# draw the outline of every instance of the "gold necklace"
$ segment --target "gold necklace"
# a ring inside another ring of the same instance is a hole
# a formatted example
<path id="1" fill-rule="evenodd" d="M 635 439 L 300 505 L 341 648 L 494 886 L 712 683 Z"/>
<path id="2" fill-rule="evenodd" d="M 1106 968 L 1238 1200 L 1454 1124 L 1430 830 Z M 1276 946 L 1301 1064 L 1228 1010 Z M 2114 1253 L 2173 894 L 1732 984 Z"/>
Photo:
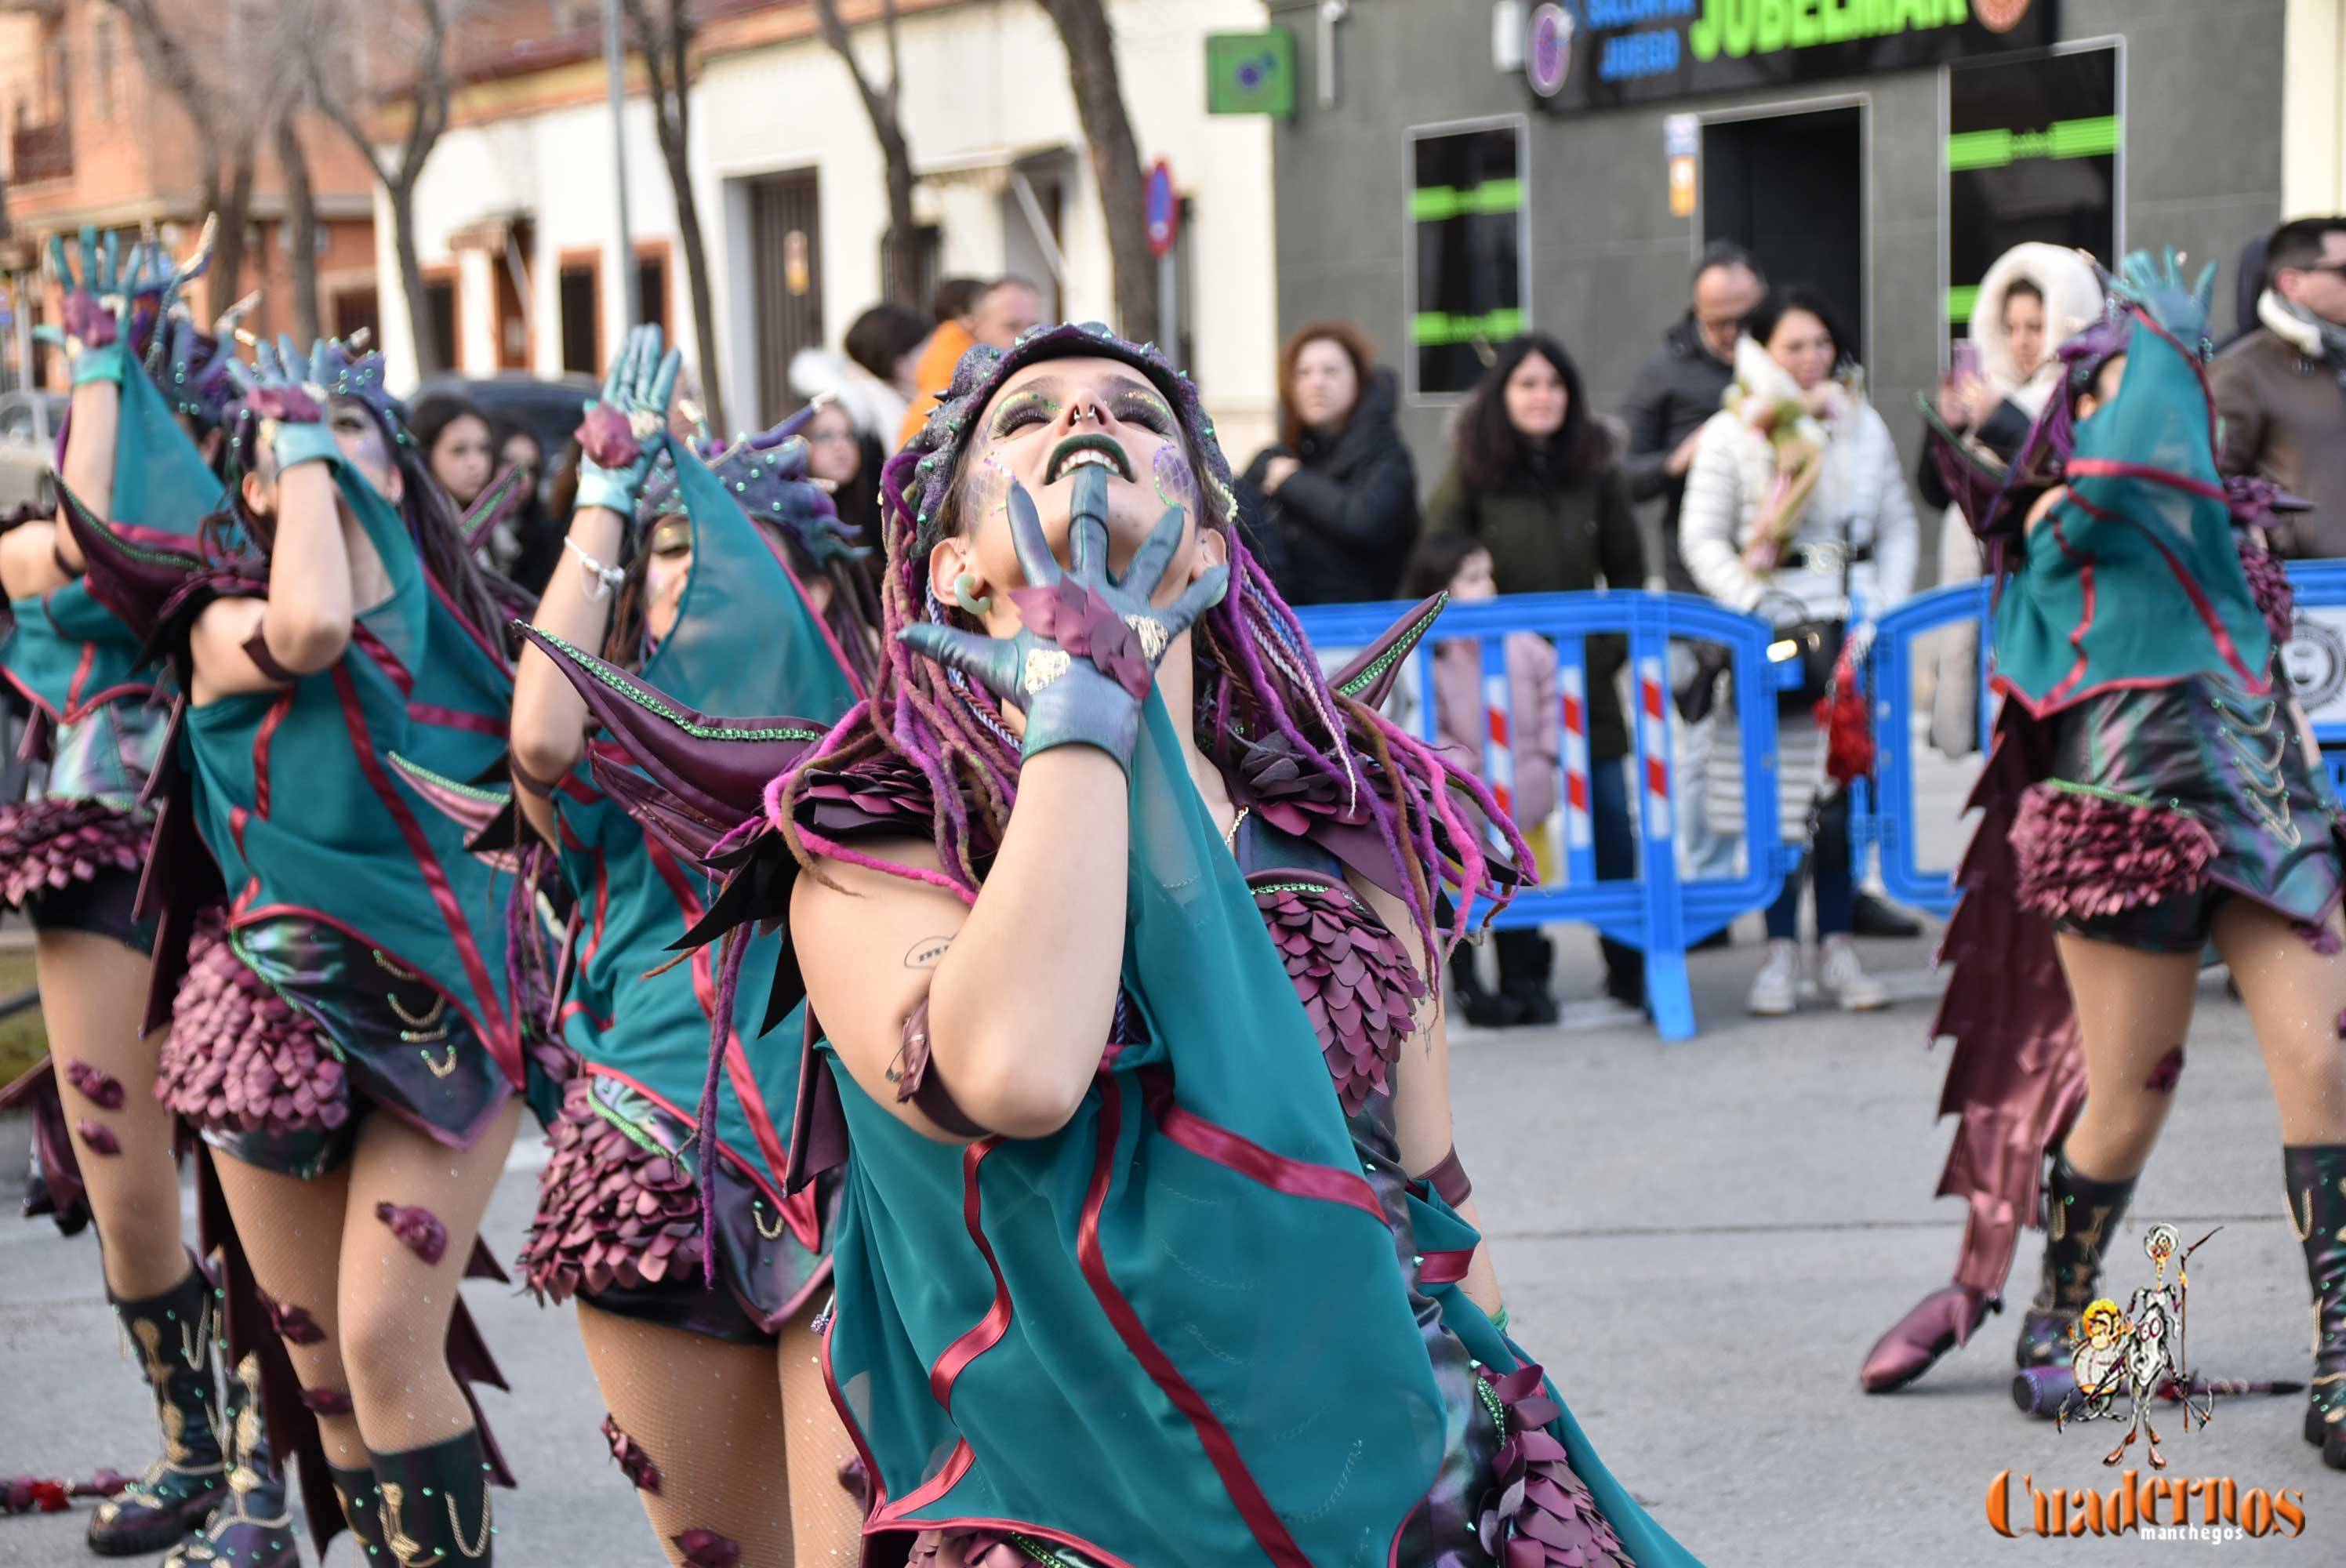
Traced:
<path id="1" fill-rule="evenodd" d="M 1223 834 L 1223 840 L 1226 849 L 1235 852 L 1235 839 L 1241 826 L 1250 813 L 1250 807 L 1241 807 L 1230 828 Z"/>

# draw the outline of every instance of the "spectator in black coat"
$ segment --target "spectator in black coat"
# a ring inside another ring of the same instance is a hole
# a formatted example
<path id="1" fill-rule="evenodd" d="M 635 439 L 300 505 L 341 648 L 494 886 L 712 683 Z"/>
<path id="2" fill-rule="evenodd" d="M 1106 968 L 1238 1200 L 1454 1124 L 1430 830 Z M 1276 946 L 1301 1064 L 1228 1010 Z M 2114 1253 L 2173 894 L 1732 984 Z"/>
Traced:
<path id="1" fill-rule="evenodd" d="M 1629 436 L 1626 469 L 1632 498 L 1641 502 L 1661 496 L 1665 503 L 1661 536 L 1665 582 L 1674 591 L 1699 593 L 1680 556 L 1678 535 L 1684 489 L 1698 431 L 1720 409 L 1722 398 L 1734 378 L 1733 359 L 1744 321 L 1767 293 L 1767 282 L 1756 260 L 1738 245 L 1719 240 L 1703 251 L 1693 274 L 1691 308 L 1666 334 L 1665 344 L 1639 372 L 1624 411 Z"/>
<path id="2" fill-rule="evenodd" d="M 1396 427 L 1397 387 L 1392 372 L 1376 366 L 1373 348 L 1358 328 L 1346 321 L 1307 323 L 1283 346 L 1280 366 L 1281 440 L 1258 453 L 1238 484 L 1241 513 L 1252 535 L 1267 536 L 1266 560 L 1287 600 L 1297 605 L 1382 600 L 1392 596 L 1419 534 L 1421 523 L 1413 463 Z"/>

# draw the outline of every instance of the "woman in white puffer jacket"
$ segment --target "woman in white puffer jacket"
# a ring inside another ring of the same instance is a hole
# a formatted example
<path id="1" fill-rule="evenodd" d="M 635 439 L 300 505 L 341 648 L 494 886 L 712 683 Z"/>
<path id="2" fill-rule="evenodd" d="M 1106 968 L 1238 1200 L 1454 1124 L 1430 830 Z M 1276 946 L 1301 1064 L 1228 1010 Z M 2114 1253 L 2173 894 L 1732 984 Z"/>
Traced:
<path id="1" fill-rule="evenodd" d="M 1760 615 L 1781 626 L 1804 622 L 1868 623 L 1910 595 L 1917 565 L 1919 528 L 1899 456 L 1882 419 L 1868 402 L 1831 305 L 1810 290 L 1794 288 L 1773 291 L 1747 321 L 1725 409 L 1702 428 L 1687 483 L 1679 538 L 1686 565 L 1706 595 L 1732 608 Z M 1845 1010 L 1868 1010 L 1887 1004 L 1887 989 L 1863 972 L 1849 937 L 1854 892 L 1848 856 L 1838 844 L 1807 856 L 1816 893 L 1820 989 Z M 1810 809 L 1823 782 L 1825 737 L 1803 710 L 1783 716 L 1778 756 L 1782 831 L 1790 842 L 1806 840 Z M 1793 878 L 1767 914 L 1770 955 L 1750 991 L 1751 1011 L 1770 1016 L 1795 1010 L 1801 968 L 1797 926 L 1801 879 Z"/>

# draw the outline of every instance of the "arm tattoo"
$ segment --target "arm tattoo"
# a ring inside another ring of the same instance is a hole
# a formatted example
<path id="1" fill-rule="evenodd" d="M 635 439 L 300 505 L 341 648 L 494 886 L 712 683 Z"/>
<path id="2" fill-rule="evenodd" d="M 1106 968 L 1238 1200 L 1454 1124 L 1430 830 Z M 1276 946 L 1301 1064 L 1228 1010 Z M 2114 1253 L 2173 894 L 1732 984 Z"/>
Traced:
<path id="1" fill-rule="evenodd" d="M 950 946 L 953 940 L 949 935 L 923 937 L 909 950 L 903 961 L 903 968 L 913 971 L 934 970 Z"/>

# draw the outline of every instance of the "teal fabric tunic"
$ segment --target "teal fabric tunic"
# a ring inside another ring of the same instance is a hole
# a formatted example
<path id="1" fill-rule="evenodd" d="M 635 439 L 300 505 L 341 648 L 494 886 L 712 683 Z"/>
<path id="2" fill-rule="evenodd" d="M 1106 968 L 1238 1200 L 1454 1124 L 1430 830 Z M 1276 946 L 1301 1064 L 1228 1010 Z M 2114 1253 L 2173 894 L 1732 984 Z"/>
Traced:
<path id="1" fill-rule="evenodd" d="M 1316 1038 L 1241 877 L 1187 778 L 1162 701 L 1152 696 L 1134 766 L 1124 988 L 1146 1044 L 1111 1045 L 1092 1089 L 1068 1125 L 1046 1138 L 949 1145 L 922 1138 L 876 1103 L 825 1053 L 814 1056 L 835 1084 L 850 1141 L 825 1369 L 876 1483 L 868 1532 L 945 1529 L 1009 1534 L 1028 1555 L 1094 1564 L 1273 1563 L 1288 1568 L 1467 1568 L 1503 1560 L 1453 1516 L 1430 1528 L 1429 1495 L 1484 1497 L 1510 1515 L 1493 1466 L 1523 1441 L 1478 1366 L 1504 1375 L 1524 1360 L 1454 1283 L 1423 1283 L 1437 1321 L 1419 1321 L 1406 1251 L 1470 1251 L 1475 1233 L 1436 1198 L 1412 1195 L 1405 1235 L 1378 1205 Z M 1543 1417 L 1637 1563 L 1651 1568 L 1692 1563 L 1600 1464 L 1566 1411 Z"/>
<path id="2" fill-rule="evenodd" d="M 466 850 L 461 830 L 394 778 L 394 752 L 455 778 L 474 776 L 503 753 L 511 683 L 491 653 L 461 626 L 430 584 L 403 519 L 361 474 L 337 463 L 337 488 L 376 550 L 393 585 L 387 598 L 357 616 L 349 647 L 334 666 L 282 688 L 235 695 L 188 710 L 182 752 L 192 779 L 196 823 L 229 888 L 232 930 L 290 915 L 340 929 L 423 981 L 461 1013 L 516 1087 L 524 1082 L 522 1043 L 507 1002 L 501 889 L 487 866 Z M 295 977 L 269 973 L 266 953 L 240 942 L 247 960 L 283 988 Z"/>
<path id="3" fill-rule="evenodd" d="M 2040 718 L 2111 687 L 2161 686 L 2205 674 L 2259 695 L 2269 690 L 2273 641 L 2249 588 L 2215 457 L 2214 412 L 2199 362 L 2169 338 L 2138 319 L 2118 393 L 2079 427 L 2068 471 L 2068 493 L 2025 538 L 2025 559 L 1996 605 L 1994 626 L 1995 683 Z"/>
<path id="4" fill-rule="evenodd" d="M 562 872 L 582 913 L 572 983 L 560 1006 L 561 1034 L 591 1073 L 620 1079 L 689 1127 L 697 1116 L 718 990 L 712 949 L 652 975 L 675 956 L 670 946 L 703 912 L 710 891 L 705 875 L 649 839 L 617 802 L 595 789 L 583 764 L 556 792 Z M 754 524 L 700 460 L 678 444 L 670 447 L 693 539 L 693 564 L 674 628 L 641 667 L 644 683 L 705 712 L 791 715 L 827 724 L 843 715 L 857 696 L 774 543 Z M 749 933 L 719 1089 L 717 1140 L 727 1161 L 776 1207 L 810 1254 L 819 1244 L 811 1189 L 788 1203 L 782 1196 L 787 1134 L 800 1069 L 795 1029 L 760 1044 L 770 977 L 781 952 L 782 935 Z M 596 742 L 605 765 L 630 766 L 615 746 Z M 601 1100 L 605 1115 L 625 1107 L 623 1095 Z M 679 1156 L 688 1166 L 699 1155 L 697 1145 Z"/>
<path id="5" fill-rule="evenodd" d="M 166 726 L 165 701 L 153 668 L 140 668 L 140 637 L 91 596 L 85 580 L 77 579 L 45 594 L 11 602 L 11 625 L 0 641 L 0 674 L 56 728 L 52 764 L 41 795 L 61 798 L 94 798 L 127 809 L 143 788 L 161 750 Z M 221 485 L 143 372 L 124 377 L 119 408 L 109 520 L 127 543 L 147 538 L 184 545 L 219 497 Z"/>

